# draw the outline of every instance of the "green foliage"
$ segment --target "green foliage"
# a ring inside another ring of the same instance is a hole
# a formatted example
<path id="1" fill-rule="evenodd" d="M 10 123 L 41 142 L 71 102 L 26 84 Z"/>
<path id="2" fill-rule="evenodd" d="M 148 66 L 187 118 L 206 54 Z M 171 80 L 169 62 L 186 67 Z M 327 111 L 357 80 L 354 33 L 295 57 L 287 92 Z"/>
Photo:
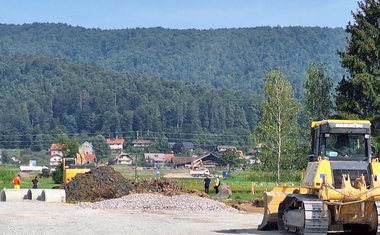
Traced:
<path id="1" fill-rule="evenodd" d="M 61 135 L 60 137 L 59 135 L 57 142 L 58 142 L 60 146 L 60 150 L 62 151 L 64 159 L 65 158 L 76 158 L 76 154 L 78 153 L 79 145 L 79 140 L 76 138 L 71 138 L 66 135 Z"/>
<path id="2" fill-rule="evenodd" d="M 301 91 L 303 77 L 310 61 L 329 64 L 329 73 L 338 74 L 343 74 L 336 51 L 344 48 L 346 34 L 342 28 L 298 27 L 262 27 L 231 29 L 199 30 L 193 29 L 181 30 L 158 28 L 146 28 L 115 30 L 95 30 L 61 24 L 47 24 L 36 23 L 19 25 L 0 25 L 0 49 L 15 53 L 42 55 L 46 55 L 58 58 L 66 58 L 72 61 L 85 61 L 90 63 L 94 62 L 102 66 L 119 71 L 130 71 L 147 74 L 172 80 L 182 80 L 197 84 L 210 84 L 214 87 L 238 90 L 251 90 L 257 92 L 262 88 L 263 78 L 268 70 L 279 66 L 291 80 L 291 84 L 298 84 L 296 90 Z M 84 105 L 86 96 L 82 96 L 82 102 L 75 103 Z M 28 71 L 31 66 L 25 65 L 23 71 Z M 113 102 L 113 98 L 102 102 Z M 12 44 L 8 41 L 12 37 Z M 45 68 L 50 68 L 48 63 Z"/>
<path id="3" fill-rule="evenodd" d="M 0 147 L 19 148 L 33 148 L 42 144 L 45 150 L 61 136 L 66 134 L 72 138 L 83 139 L 87 135 L 101 136 L 111 138 L 116 136 L 130 138 L 138 131 L 142 132 L 141 137 L 150 139 L 157 143 L 156 149 L 166 150 L 168 141 L 188 140 L 198 143 L 197 147 L 203 148 L 236 141 L 239 145 L 246 146 L 247 139 L 246 135 L 255 127 L 260 103 L 257 95 L 235 91 L 210 88 L 206 86 L 195 85 L 128 73 L 115 72 L 98 66 L 79 63 L 74 63 L 64 60 L 44 58 L 33 56 L 21 56 L 4 54 L 2 62 L 10 69 L 15 64 L 24 64 L 28 69 L 22 73 L 18 70 L 11 70 L 6 73 L 0 73 L 0 77 L 4 83 L 0 88 L 0 92 L 5 96 L 0 102 L 7 111 L 0 115 L 0 121 L 6 123 L 0 131 Z M 96 151 L 100 151 L 102 155 L 107 154 L 107 149 L 96 144 Z M 6 95 L 10 89 L 23 96 Z M 22 112 L 14 106 L 23 107 Z M 45 92 L 34 92 L 41 89 Z M 39 130 L 32 133 L 28 130 Z M 41 77 L 37 81 L 34 77 Z M 65 68 L 63 73 L 61 67 Z M 0 72 L 2 68 L 0 63 Z"/>
<path id="4" fill-rule="evenodd" d="M 237 152 L 230 149 L 229 149 L 224 152 L 223 153 L 219 158 L 222 161 L 226 164 L 228 165 L 228 171 L 231 171 L 231 169 L 241 166 L 242 162 L 239 157 L 239 155 Z"/>
<path id="5" fill-rule="evenodd" d="M 327 119 L 332 116 L 333 107 L 332 90 L 333 84 L 331 78 L 325 75 L 325 66 L 320 65 L 312 62 L 307 72 L 307 77 L 304 83 L 303 105 L 304 105 L 307 115 L 309 121 L 322 120 Z"/>
<path id="6" fill-rule="evenodd" d="M 60 165 L 55 167 L 55 171 L 52 172 L 52 178 L 54 183 L 58 184 L 62 184 L 63 182 L 63 167 L 61 163 Z"/>
<path id="7" fill-rule="evenodd" d="M 40 173 L 40 177 L 49 178 L 51 176 L 51 172 L 50 169 L 42 169 L 42 172 Z"/>
<path id="8" fill-rule="evenodd" d="M 261 119 L 258 125 L 255 138 L 262 147 L 262 151 L 261 160 L 265 169 L 272 171 L 277 168 L 277 181 L 280 181 L 280 169 L 296 169 L 294 162 L 299 156 L 295 153 L 298 153 L 298 144 L 300 143 L 299 134 L 299 130 L 297 122 L 298 112 L 300 106 L 298 101 L 293 96 L 292 87 L 288 81 L 284 80 L 283 75 L 280 70 L 274 70 L 269 72 L 266 78 L 264 90 L 266 97 L 263 104 L 261 112 Z"/>
<path id="9" fill-rule="evenodd" d="M 89 140 L 92 144 L 93 148 L 98 159 L 104 158 L 110 156 L 111 152 L 109 146 L 106 141 L 106 138 L 102 135 L 97 135 Z"/>
<path id="10" fill-rule="evenodd" d="M 128 138 L 138 131 L 146 132 L 149 139 L 155 140 L 155 150 L 168 151 L 166 141 L 193 141 L 196 147 L 209 150 L 219 144 L 231 144 L 248 148 L 247 137 L 256 128 L 262 99 L 261 95 L 265 73 L 271 68 L 280 67 L 294 86 L 295 96 L 300 97 L 305 72 L 310 61 L 328 64 L 326 74 L 341 75 L 344 71 L 340 68 L 336 49 L 343 49 L 346 35 L 343 29 L 334 29 L 314 27 L 266 27 L 208 30 L 176 30 L 159 28 L 114 30 L 98 30 L 73 27 L 63 24 L 0 25 L 0 41 L 1 55 L 0 72 L 1 113 L 0 148 L 28 148 L 34 151 L 45 150 L 63 134 L 76 137 L 81 140 L 87 136 L 101 135 L 107 138 L 118 136 Z M 97 154 L 104 158 L 107 154 L 107 149 L 95 147 Z"/>
<path id="11" fill-rule="evenodd" d="M 339 53 L 341 60 L 342 67 L 348 70 L 349 77 L 343 77 L 336 89 L 337 93 L 336 101 L 338 114 L 344 118 L 351 118 L 370 119 L 375 128 L 373 133 L 376 137 L 379 133 L 377 127 L 380 123 L 380 81 L 379 77 L 380 71 L 380 66 L 379 62 L 380 58 L 380 31 L 378 19 L 380 12 L 380 5 L 378 0 L 364 0 L 358 2 L 359 11 L 352 13 L 354 23 L 349 22 L 345 30 L 350 36 L 347 41 L 347 45 L 344 52 Z"/>
<path id="12" fill-rule="evenodd" d="M 10 170 L 6 168 L 1 167 L 0 170 L 0 181 L 3 182 L 11 182 L 15 176 L 17 172 Z"/>

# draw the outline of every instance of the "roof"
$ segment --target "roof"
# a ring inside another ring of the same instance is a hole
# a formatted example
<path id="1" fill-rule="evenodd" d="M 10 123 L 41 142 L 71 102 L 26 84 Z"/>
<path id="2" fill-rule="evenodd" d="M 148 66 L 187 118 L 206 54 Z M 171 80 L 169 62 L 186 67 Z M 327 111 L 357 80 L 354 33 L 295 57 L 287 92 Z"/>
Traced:
<path id="1" fill-rule="evenodd" d="M 235 150 L 236 152 L 237 148 L 235 146 L 221 145 L 219 146 L 217 146 L 217 150 L 220 152 L 222 152 L 228 150 Z"/>
<path id="2" fill-rule="evenodd" d="M 169 148 L 173 148 L 175 144 L 176 145 L 180 145 L 187 149 L 192 149 L 194 148 L 194 144 L 191 142 L 183 141 L 185 142 L 168 142 L 168 144 Z"/>
<path id="3" fill-rule="evenodd" d="M 61 150 L 62 149 L 62 145 L 58 143 L 53 143 L 52 145 L 51 143 L 50 150 Z"/>
<path id="4" fill-rule="evenodd" d="M 134 141 L 133 139 L 132 144 L 150 144 L 153 142 L 151 140 L 137 139 L 135 140 Z"/>
<path id="5" fill-rule="evenodd" d="M 337 127 L 346 127 L 357 128 L 361 128 L 364 126 L 369 128 L 370 124 L 371 125 L 370 121 L 366 120 L 323 120 L 321 121 L 314 121 L 311 123 L 311 127 L 314 128 L 321 125 L 327 124 L 331 125 L 335 125 Z"/>
<path id="6" fill-rule="evenodd" d="M 84 154 L 85 161 L 88 162 L 94 162 L 96 159 L 96 155 L 94 154 Z"/>
<path id="7" fill-rule="evenodd" d="M 116 144 L 123 144 L 124 143 L 124 139 L 106 139 L 106 141 L 109 145 Z"/>
<path id="8" fill-rule="evenodd" d="M 170 161 L 174 156 L 174 154 L 155 153 L 146 153 L 144 154 L 145 158 L 146 159 L 150 159 L 155 161 L 156 162 L 161 162 Z"/>
<path id="9" fill-rule="evenodd" d="M 123 152 L 113 158 L 113 161 L 115 161 L 121 157 L 124 156 L 126 156 L 132 160 L 132 157 L 128 154 Z"/>
<path id="10" fill-rule="evenodd" d="M 166 154 L 165 157 L 165 161 L 171 161 L 171 160 L 174 156 L 174 154 Z"/>
<path id="11" fill-rule="evenodd" d="M 183 156 L 176 156 L 172 158 L 172 160 L 173 164 L 177 165 L 182 164 L 190 163 L 201 158 L 202 157 Z"/>

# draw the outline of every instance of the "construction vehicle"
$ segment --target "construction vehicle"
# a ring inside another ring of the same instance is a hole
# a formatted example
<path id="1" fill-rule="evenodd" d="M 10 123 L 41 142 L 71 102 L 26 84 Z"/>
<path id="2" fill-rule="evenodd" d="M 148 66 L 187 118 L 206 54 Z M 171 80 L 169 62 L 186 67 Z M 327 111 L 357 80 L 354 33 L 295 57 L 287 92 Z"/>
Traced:
<path id="1" fill-rule="evenodd" d="M 210 174 L 209 170 L 204 166 L 203 161 L 199 159 L 200 160 L 193 161 L 192 164 L 190 171 L 190 175 L 194 177 L 205 177 L 206 175 L 209 176 Z"/>
<path id="2" fill-rule="evenodd" d="M 309 161 L 300 185 L 296 187 L 292 186 L 277 186 L 272 191 L 263 193 L 264 205 L 264 215 L 262 223 L 258 226 L 258 230 L 268 230 L 277 229 L 283 232 L 299 234 L 322 234 L 344 232 L 348 231 L 365 234 L 380 234 L 380 163 L 375 156 L 375 149 L 371 144 L 371 122 L 363 120 L 324 120 L 311 123 L 312 140 Z"/>
<path id="3" fill-rule="evenodd" d="M 63 165 L 63 182 L 66 183 L 70 182 L 78 173 L 84 173 L 88 172 L 93 168 L 97 167 L 96 163 L 87 163 L 84 156 L 80 153 L 77 153 L 75 158 L 63 158 L 62 167 Z"/>

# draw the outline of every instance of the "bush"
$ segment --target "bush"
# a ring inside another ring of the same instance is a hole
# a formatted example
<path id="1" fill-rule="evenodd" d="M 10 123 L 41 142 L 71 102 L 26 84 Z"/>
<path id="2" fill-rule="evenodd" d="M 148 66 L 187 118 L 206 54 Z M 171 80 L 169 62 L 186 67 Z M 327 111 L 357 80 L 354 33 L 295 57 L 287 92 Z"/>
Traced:
<path id="1" fill-rule="evenodd" d="M 52 176 L 54 183 L 58 184 L 62 184 L 63 182 L 63 167 L 61 163 L 60 165 L 56 167 L 54 173 L 53 171 Z"/>
<path id="2" fill-rule="evenodd" d="M 15 172 L 11 170 L 5 169 L 1 169 L 0 167 L 0 181 L 7 182 L 11 182 L 15 176 L 16 172 Z"/>
<path id="3" fill-rule="evenodd" d="M 43 169 L 41 173 L 40 174 L 41 179 L 42 177 L 45 178 L 49 178 L 50 176 L 50 172 L 51 174 L 50 169 Z"/>

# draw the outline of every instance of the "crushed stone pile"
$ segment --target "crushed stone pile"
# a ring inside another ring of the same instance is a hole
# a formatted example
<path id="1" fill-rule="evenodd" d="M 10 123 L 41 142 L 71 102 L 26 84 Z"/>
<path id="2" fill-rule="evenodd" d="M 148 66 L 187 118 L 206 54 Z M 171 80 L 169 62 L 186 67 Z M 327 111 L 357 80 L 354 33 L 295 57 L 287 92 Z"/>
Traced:
<path id="1" fill-rule="evenodd" d="M 121 197 L 121 198 L 105 200 L 97 202 L 80 202 L 78 205 L 79 208 L 88 209 L 117 209 L 122 210 L 126 209 L 139 210 L 168 210 L 191 211 L 220 211 L 237 212 L 238 210 L 221 202 L 210 199 L 189 194 L 184 194 L 172 196 L 165 196 L 161 194 L 132 194 Z"/>
<path id="2" fill-rule="evenodd" d="M 127 179 L 120 173 L 116 171 L 111 167 L 107 166 L 102 166 L 92 169 L 86 173 L 76 175 L 73 180 L 66 184 L 62 184 L 60 188 L 65 190 L 66 195 L 66 199 L 68 202 L 91 201 L 101 201 L 107 199 L 119 198 L 132 193 L 159 193 L 167 196 L 178 195 L 182 193 L 183 189 L 182 185 L 174 181 L 172 182 L 162 181 L 159 179 L 153 179 L 149 181 L 137 182 Z"/>

